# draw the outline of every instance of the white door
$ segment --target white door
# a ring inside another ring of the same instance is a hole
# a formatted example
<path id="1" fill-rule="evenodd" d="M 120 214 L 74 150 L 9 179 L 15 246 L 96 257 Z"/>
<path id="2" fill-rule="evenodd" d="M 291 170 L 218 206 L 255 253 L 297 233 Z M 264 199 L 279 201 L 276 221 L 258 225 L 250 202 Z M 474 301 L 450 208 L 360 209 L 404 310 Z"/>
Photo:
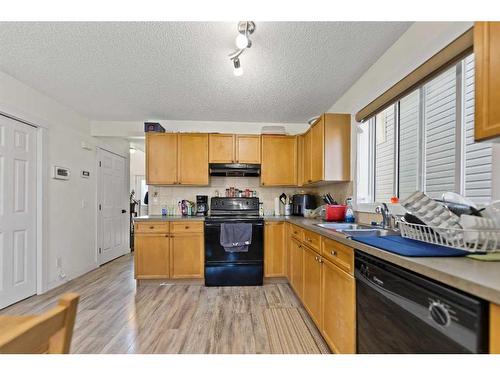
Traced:
<path id="1" fill-rule="evenodd" d="M 130 183 L 125 178 L 125 159 L 113 153 L 100 149 L 97 150 L 98 163 L 98 192 L 97 196 L 98 200 L 98 263 L 103 264 L 124 254 L 130 250 L 128 238 L 129 233 L 129 211 L 128 192 L 125 188 Z"/>
<path id="2" fill-rule="evenodd" d="M 35 294 L 36 290 L 36 134 L 36 129 L 30 126 L 0 115 L 0 309 Z"/>

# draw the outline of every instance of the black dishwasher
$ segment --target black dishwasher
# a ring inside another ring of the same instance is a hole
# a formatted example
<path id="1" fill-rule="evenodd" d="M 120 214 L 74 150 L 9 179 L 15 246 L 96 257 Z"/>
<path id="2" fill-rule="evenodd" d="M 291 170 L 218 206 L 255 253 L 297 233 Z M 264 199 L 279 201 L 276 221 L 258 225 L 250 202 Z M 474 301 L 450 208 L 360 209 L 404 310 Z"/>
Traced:
<path id="1" fill-rule="evenodd" d="M 482 300 L 425 278 L 357 250 L 355 254 L 357 336 L 357 353 L 407 353 L 411 354 L 424 353 L 488 353 L 488 304 Z"/>

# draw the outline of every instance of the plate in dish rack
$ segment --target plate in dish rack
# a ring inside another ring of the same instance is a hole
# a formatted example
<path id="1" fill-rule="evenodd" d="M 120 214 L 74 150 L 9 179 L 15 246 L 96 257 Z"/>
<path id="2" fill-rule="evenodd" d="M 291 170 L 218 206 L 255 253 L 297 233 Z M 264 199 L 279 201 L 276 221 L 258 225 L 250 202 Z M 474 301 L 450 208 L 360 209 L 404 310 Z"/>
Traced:
<path id="1" fill-rule="evenodd" d="M 462 228 L 459 223 L 459 217 L 452 212 L 444 205 L 434 200 L 422 192 L 417 191 L 401 202 L 401 205 L 410 213 L 415 216 L 435 231 L 440 235 L 451 241 L 456 240 L 460 240 L 463 238 L 456 238 L 456 236 L 462 237 L 463 233 L 461 232 Z"/>

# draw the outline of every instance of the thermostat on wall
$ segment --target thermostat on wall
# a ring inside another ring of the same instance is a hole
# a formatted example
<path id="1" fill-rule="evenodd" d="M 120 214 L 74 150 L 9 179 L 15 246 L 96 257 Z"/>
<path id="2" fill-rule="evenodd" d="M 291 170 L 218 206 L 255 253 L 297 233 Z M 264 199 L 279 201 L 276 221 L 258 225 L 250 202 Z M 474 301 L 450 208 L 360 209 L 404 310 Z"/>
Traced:
<path id="1" fill-rule="evenodd" d="M 69 180 L 70 176 L 70 170 L 67 168 L 56 166 L 54 166 L 53 178 L 56 179 L 65 180 Z"/>

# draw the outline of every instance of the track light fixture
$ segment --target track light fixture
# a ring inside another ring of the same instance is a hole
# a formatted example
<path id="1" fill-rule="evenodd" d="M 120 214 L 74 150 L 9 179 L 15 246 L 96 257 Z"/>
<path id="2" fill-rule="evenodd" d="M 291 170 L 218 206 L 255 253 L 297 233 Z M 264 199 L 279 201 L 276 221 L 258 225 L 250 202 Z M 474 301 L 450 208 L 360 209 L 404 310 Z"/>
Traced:
<path id="1" fill-rule="evenodd" d="M 240 63 L 239 57 L 246 49 L 251 47 L 252 43 L 249 37 L 255 30 L 255 23 L 252 21 L 242 21 L 238 23 L 238 30 L 239 34 L 236 38 L 236 46 L 238 49 L 230 54 L 229 53 L 229 57 L 233 62 L 234 70 L 233 72 L 235 76 L 240 76 L 244 73 Z"/>

